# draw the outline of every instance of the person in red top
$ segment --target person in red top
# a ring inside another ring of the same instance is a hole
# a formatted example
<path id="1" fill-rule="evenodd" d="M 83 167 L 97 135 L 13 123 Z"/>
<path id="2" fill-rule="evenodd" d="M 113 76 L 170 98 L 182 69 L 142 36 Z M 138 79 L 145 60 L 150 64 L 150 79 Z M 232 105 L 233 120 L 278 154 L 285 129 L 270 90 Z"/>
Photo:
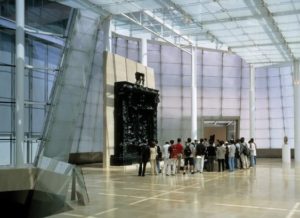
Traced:
<path id="1" fill-rule="evenodd" d="M 177 168 L 177 172 L 179 173 L 180 172 L 181 162 L 183 154 L 183 145 L 181 143 L 181 138 L 178 138 L 177 140 L 177 144 L 174 146 L 176 146 L 177 158 L 177 166 L 178 164 Z"/>
<path id="2" fill-rule="evenodd" d="M 177 155 L 177 151 L 175 143 L 174 145 L 174 140 L 170 140 L 170 145 L 168 149 L 170 156 L 169 162 L 171 167 L 171 175 L 173 175 L 174 176 L 176 172 L 176 167 Z M 167 175 L 168 177 L 168 174 Z"/>

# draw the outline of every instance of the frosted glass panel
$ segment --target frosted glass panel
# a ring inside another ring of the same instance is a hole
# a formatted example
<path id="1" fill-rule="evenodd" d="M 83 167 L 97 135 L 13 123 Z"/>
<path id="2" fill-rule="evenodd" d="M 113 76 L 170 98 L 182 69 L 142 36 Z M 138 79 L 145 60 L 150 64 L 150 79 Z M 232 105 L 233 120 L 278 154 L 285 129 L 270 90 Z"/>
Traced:
<path id="1" fill-rule="evenodd" d="M 272 129 L 271 133 L 270 134 L 272 140 L 275 139 L 282 139 L 280 140 L 284 141 L 282 140 L 284 136 L 284 133 L 283 129 Z"/>
<path id="2" fill-rule="evenodd" d="M 277 128 L 283 128 L 283 120 L 281 119 L 270 119 L 270 128 L 274 129 Z"/>
<path id="3" fill-rule="evenodd" d="M 269 116 L 269 110 L 267 109 L 256 109 L 255 114 L 256 119 L 259 119 L 257 120 L 262 119 L 263 119 Z"/>
<path id="4" fill-rule="evenodd" d="M 220 99 L 210 98 L 203 98 L 203 106 L 206 108 L 221 108 L 221 103 Z"/>
<path id="5" fill-rule="evenodd" d="M 269 107 L 272 108 L 281 108 L 282 107 L 281 98 L 277 98 L 273 97 L 275 98 L 270 98 L 269 101 Z"/>
<path id="6" fill-rule="evenodd" d="M 269 138 L 270 131 L 268 130 L 270 129 L 257 129 L 255 133 L 256 134 L 256 138 L 261 138 L 259 139 L 265 138 Z"/>
<path id="7" fill-rule="evenodd" d="M 279 68 L 274 68 L 270 67 L 268 70 L 268 75 L 271 77 L 276 78 L 274 77 L 279 76 Z"/>
<path id="8" fill-rule="evenodd" d="M 203 109 L 203 116 L 219 116 L 221 115 L 221 111 L 220 109 L 216 109 L 212 108 L 211 109 L 207 108 L 208 109 Z"/>
<path id="9" fill-rule="evenodd" d="M 272 98 L 279 98 L 281 95 L 281 88 L 279 87 L 275 87 L 277 88 L 272 87 L 272 89 L 270 86 L 269 91 L 269 97 Z"/>
<path id="10" fill-rule="evenodd" d="M 180 63 L 181 61 L 181 50 L 178 49 L 178 48 L 171 46 L 162 46 L 161 51 L 161 58 L 164 62 L 165 63 Z"/>
<path id="11" fill-rule="evenodd" d="M 280 77 L 276 76 L 278 77 L 271 77 L 267 78 L 269 79 L 268 85 L 269 83 L 269 87 L 280 87 Z"/>
<path id="12" fill-rule="evenodd" d="M 266 88 L 268 83 L 267 80 L 267 78 L 266 77 L 262 77 L 260 78 L 256 78 L 256 84 L 255 82 L 256 88 L 260 89 L 258 88 Z"/>
<path id="13" fill-rule="evenodd" d="M 222 73 L 222 69 L 221 66 L 203 66 L 203 75 L 206 76 L 213 76 L 218 77 L 220 78 Z"/>
<path id="14" fill-rule="evenodd" d="M 285 115 L 282 115 L 286 118 L 293 118 L 294 114 L 294 109 L 289 107 L 285 107 L 284 109 L 283 107 L 283 114 Z"/>
<path id="15" fill-rule="evenodd" d="M 222 109 L 222 116 L 239 116 L 240 114 L 240 110 L 238 109 Z"/>
<path id="16" fill-rule="evenodd" d="M 217 65 L 221 66 L 222 64 L 222 54 L 221 52 L 207 51 L 203 51 L 203 64 L 206 65 Z"/>
<path id="17" fill-rule="evenodd" d="M 182 71 L 181 66 L 180 64 L 176 64 L 172 63 L 173 64 L 166 63 L 161 65 L 162 67 L 162 73 L 164 74 L 168 74 L 180 76 Z"/>
<path id="18" fill-rule="evenodd" d="M 264 98 L 268 98 L 268 89 L 266 88 L 256 88 L 256 94 L 255 95 L 256 99 Z"/>
<path id="19" fill-rule="evenodd" d="M 258 148 L 270 148 L 271 146 L 269 139 L 264 139 L 256 138 L 256 143 Z"/>
<path id="20" fill-rule="evenodd" d="M 165 97 L 174 96 L 174 97 L 179 96 L 181 96 L 181 91 L 178 87 L 172 86 L 164 86 L 161 90 L 161 95 Z"/>
<path id="21" fill-rule="evenodd" d="M 177 75 L 168 75 L 170 74 L 164 75 L 163 73 L 162 77 L 162 81 L 161 82 L 163 83 L 161 83 L 164 87 L 165 85 L 168 86 L 175 86 L 180 87 L 182 84 L 181 76 Z"/>
<path id="22" fill-rule="evenodd" d="M 161 103 L 161 105 L 164 109 L 164 107 L 173 108 L 177 108 L 181 107 L 181 99 L 177 97 L 165 97 L 167 98 L 162 98 Z"/>
<path id="23" fill-rule="evenodd" d="M 239 108 L 240 104 L 240 100 L 238 99 L 223 99 L 223 103 L 222 108 Z"/>
<path id="24" fill-rule="evenodd" d="M 240 78 L 241 76 L 241 68 L 239 67 L 223 67 L 223 76 L 226 77 L 236 77 Z"/>
<path id="25" fill-rule="evenodd" d="M 282 108 L 278 109 L 272 109 L 268 112 L 270 112 L 270 118 L 277 118 L 277 119 L 281 118 L 282 120 L 283 116 Z"/>
<path id="26" fill-rule="evenodd" d="M 240 89 L 234 88 L 223 88 L 223 97 L 226 98 L 235 98 L 239 99 L 240 97 Z"/>
<path id="27" fill-rule="evenodd" d="M 282 104 L 286 107 L 293 107 L 293 96 L 291 97 L 286 97 L 282 99 Z"/>
<path id="28" fill-rule="evenodd" d="M 223 86 L 225 87 L 234 88 L 238 86 L 235 84 L 239 84 L 241 82 L 240 78 L 223 78 Z"/>
<path id="29" fill-rule="evenodd" d="M 206 87 L 211 87 L 220 88 L 222 84 L 221 78 L 219 77 L 204 77 L 203 80 L 203 85 Z"/>
<path id="30" fill-rule="evenodd" d="M 282 87 L 282 96 L 285 97 L 289 96 L 293 96 L 293 87 L 292 86 L 288 86 L 286 87 Z"/>
<path id="31" fill-rule="evenodd" d="M 281 76 L 281 82 L 283 86 L 290 86 L 292 83 L 292 76 L 290 75 L 283 75 L 285 76 Z"/>
<path id="32" fill-rule="evenodd" d="M 223 56 L 223 65 L 226 66 L 239 66 L 243 63 L 242 62 L 241 58 L 235 55 L 224 53 Z M 240 71 L 239 72 L 240 74 Z"/>
<path id="33" fill-rule="evenodd" d="M 256 99 L 256 108 L 258 109 L 262 109 L 270 107 L 269 106 L 269 104 L 268 99 Z"/>
<path id="34" fill-rule="evenodd" d="M 283 142 L 283 140 L 281 139 L 271 139 L 271 147 L 274 148 L 282 148 Z"/>
<path id="35" fill-rule="evenodd" d="M 216 98 L 220 98 L 221 96 L 221 89 L 215 88 L 203 88 L 203 90 L 202 95 L 206 98 L 211 98 L 209 97 Z"/>
<path id="36" fill-rule="evenodd" d="M 256 129 L 265 129 L 269 128 L 269 120 L 256 120 Z"/>

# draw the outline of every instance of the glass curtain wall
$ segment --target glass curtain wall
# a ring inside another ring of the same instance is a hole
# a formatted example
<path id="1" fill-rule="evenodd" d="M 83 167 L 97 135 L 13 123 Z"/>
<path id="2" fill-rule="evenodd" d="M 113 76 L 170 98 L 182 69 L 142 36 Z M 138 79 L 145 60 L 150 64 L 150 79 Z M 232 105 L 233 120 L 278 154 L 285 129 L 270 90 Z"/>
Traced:
<path id="1" fill-rule="evenodd" d="M 25 118 L 24 123 L 25 139 L 27 139 L 24 150 L 24 159 L 29 163 L 33 161 L 38 144 L 37 140 L 41 134 L 48 100 L 60 61 L 62 49 L 61 46 L 55 45 L 48 41 L 41 40 L 27 35 L 25 40 L 26 42 L 26 64 L 41 69 L 25 69 L 25 87 L 24 89 L 25 103 L 26 101 L 24 114 Z M 6 30 L 0 32 L 0 118 L 1 121 L 0 126 L 0 165 L 8 165 L 12 163 L 11 154 L 14 141 L 15 123 L 14 117 L 15 107 L 15 92 L 14 88 L 15 78 L 15 38 L 14 31 Z"/>

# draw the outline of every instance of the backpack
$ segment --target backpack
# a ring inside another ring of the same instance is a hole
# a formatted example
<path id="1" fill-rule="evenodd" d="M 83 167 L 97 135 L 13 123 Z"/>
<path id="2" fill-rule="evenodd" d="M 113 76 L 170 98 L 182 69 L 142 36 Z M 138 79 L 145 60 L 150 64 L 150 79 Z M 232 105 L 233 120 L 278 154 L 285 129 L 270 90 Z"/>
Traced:
<path id="1" fill-rule="evenodd" d="M 190 156 L 192 153 L 190 146 L 191 145 L 187 145 L 184 150 L 184 154 L 186 157 L 190 157 Z"/>
<path id="2" fill-rule="evenodd" d="M 240 151 L 238 150 L 240 150 L 236 145 L 235 148 L 236 146 L 235 154 L 235 158 L 240 158 Z"/>
<path id="3" fill-rule="evenodd" d="M 247 156 L 250 156 L 250 150 L 248 146 L 247 145 L 243 145 L 243 154 Z"/>
<path id="4" fill-rule="evenodd" d="M 158 160 L 162 159 L 162 153 L 160 147 L 161 146 L 157 146 L 157 158 Z"/>

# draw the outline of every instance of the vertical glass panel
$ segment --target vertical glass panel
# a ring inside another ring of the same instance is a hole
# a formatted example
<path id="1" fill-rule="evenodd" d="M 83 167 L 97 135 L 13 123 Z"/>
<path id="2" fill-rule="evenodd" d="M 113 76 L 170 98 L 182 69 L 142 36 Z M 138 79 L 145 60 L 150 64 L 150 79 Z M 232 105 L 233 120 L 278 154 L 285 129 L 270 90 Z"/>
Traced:
<path id="1" fill-rule="evenodd" d="M 47 59 L 46 54 L 46 45 L 40 42 L 36 41 L 32 41 L 31 49 L 32 51 L 32 65 L 35 67 L 42 68 L 46 67 L 46 63 Z"/>
<path id="2" fill-rule="evenodd" d="M 32 110 L 32 129 L 33 133 L 41 133 L 42 131 L 42 129 L 44 121 L 45 116 L 44 109 L 40 109 L 34 108 Z"/>
<path id="3" fill-rule="evenodd" d="M 10 165 L 11 161 L 11 147 L 9 137 L 6 137 L 0 136 L 0 165 Z"/>
<path id="4" fill-rule="evenodd" d="M 12 56 L 13 46 L 12 42 L 13 38 L 12 35 L 4 33 L 5 32 L 0 32 L 0 62 L 4 64 L 11 64 L 13 63 Z"/>
<path id="5" fill-rule="evenodd" d="M 1 98 L 5 99 L 9 99 L 13 96 L 10 95 L 12 94 L 11 91 L 12 88 L 11 83 L 12 78 L 11 77 L 11 72 L 12 68 L 10 67 L 6 67 L 0 66 L 0 100 Z"/>
<path id="6" fill-rule="evenodd" d="M 0 132 L 9 133 L 11 132 L 11 128 L 12 116 L 12 106 L 11 108 L 10 104 L 0 104 L 0 121 L 1 119 L 0 126 Z"/>
<path id="7" fill-rule="evenodd" d="M 44 102 L 45 100 L 45 87 L 46 89 L 45 82 L 45 73 L 37 71 L 33 71 L 32 86 L 32 100 L 35 101 Z"/>

